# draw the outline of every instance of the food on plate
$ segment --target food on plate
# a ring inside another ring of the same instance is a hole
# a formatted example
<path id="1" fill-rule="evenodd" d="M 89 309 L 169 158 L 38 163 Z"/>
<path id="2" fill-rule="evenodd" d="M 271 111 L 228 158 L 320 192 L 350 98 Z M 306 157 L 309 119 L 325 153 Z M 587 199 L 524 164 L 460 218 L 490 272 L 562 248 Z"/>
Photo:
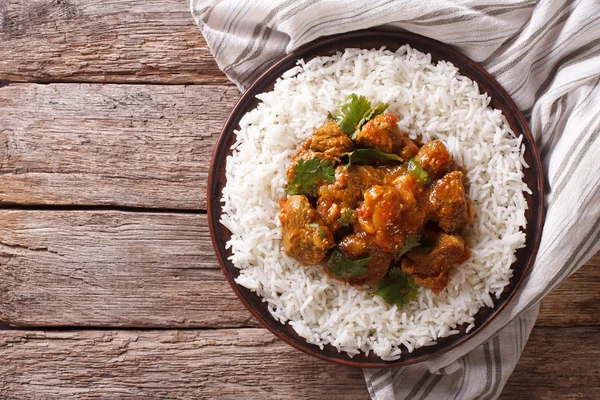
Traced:
<path id="1" fill-rule="evenodd" d="M 223 189 L 221 222 L 230 232 L 231 263 L 241 270 L 235 282 L 262 297 L 274 319 L 289 325 L 308 342 L 320 346 L 330 345 L 347 354 L 374 353 L 383 360 L 396 360 L 405 352 L 436 343 L 437 339 L 458 333 L 459 326 L 474 327 L 474 315 L 483 307 L 491 307 L 509 283 L 516 250 L 525 245 L 526 203 L 523 193 L 529 190 L 523 181 L 523 144 L 511 131 L 502 113 L 488 106 L 491 99 L 449 62 L 432 62 L 430 56 L 404 45 L 394 52 L 384 49 L 348 49 L 337 54 L 302 60 L 276 82 L 272 91 L 258 94 L 259 105 L 242 117 L 225 170 L 227 183 Z"/>
<path id="2" fill-rule="evenodd" d="M 407 285 L 426 287 L 438 294 L 446 287 L 450 270 L 455 265 L 465 261 L 471 254 L 460 231 L 470 223 L 474 214 L 474 208 L 465 191 L 465 176 L 448 152 L 444 144 L 439 139 L 424 143 L 412 139 L 397 126 L 397 116 L 385 112 L 387 104 L 381 103 L 375 107 L 363 96 L 352 94 L 339 107 L 338 118 L 329 113 L 330 121 L 321 126 L 303 142 L 294 155 L 286 173 L 288 180 L 287 195 L 280 200 L 280 215 L 283 247 L 287 255 L 306 265 L 320 264 L 331 277 L 354 283 L 369 281 L 383 284 L 393 276 L 402 276 Z M 414 298 L 418 292 L 400 289 L 401 293 L 381 297 L 400 306 Z"/>

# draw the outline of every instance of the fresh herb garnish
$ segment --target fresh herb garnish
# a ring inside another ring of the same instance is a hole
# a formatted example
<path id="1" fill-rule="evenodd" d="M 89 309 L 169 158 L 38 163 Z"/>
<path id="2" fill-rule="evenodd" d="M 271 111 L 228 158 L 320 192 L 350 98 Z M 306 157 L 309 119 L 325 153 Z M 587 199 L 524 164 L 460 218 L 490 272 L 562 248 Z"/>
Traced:
<path id="1" fill-rule="evenodd" d="M 346 227 L 351 225 L 353 222 L 356 211 L 351 209 L 347 209 L 341 212 L 341 214 L 337 221 L 342 227 Z"/>
<path id="2" fill-rule="evenodd" d="M 405 254 L 415 248 L 421 245 L 420 241 L 421 237 L 421 235 L 417 234 L 411 234 L 406 237 L 404 244 L 394 258 L 395 261 L 397 261 Z"/>
<path id="3" fill-rule="evenodd" d="M 435 246 L 435 242 L 427 237 L 423 237 L 419 234 L 410 234 L 405 238 L 404 244 L 394 258 L 395 261 L 397 261 L 409 251 L 414 252 L 420 254 L 427 254 L 432 251 Z"/>
<path id="4" fill-rule="evenodd" d="M 344 100 L 339 106 L 339 112 L 336 117 L 336 121 L 340 127 L 346 134 L 350 135 L 356 130 L 359 123 L 362 120 L 372 113 L 371 105 L 365 96 L 358 96 L 353 93 Z"/>
<path id="5" fill-rule="evenodd" d="M 335 181 L 335 170 L 328 161 L 314 157 L 308 161 L 303 160 L 299 160 L 296 167 L 294 177 L 285 192 L 289 195 L 305 194 L 311 196 L 315 195 L 317 185 L 323 181 L 331 183 Z"/>
<path id="6" fill-rule="evenodd" d="M 411 276 L 404 273 L 397 267 L 390 270 L 387 278 L 382 279 L 379 283 L 379 288 L 373 294 L 380 296 L 389 304 L 396 305 L 400 307 L 415 299 L 418 294 L 418 287 Z"/>
<path id="7" fill-rule="evenodd" d="M 373 111 L 374 111 L 371 107 L 369 110 L 360 121 L 356 125 L 356 127 L 354 131 L 350 134 L 349 135 L 351 140 L 355 141 L 356 140 L 362 126 L 367 122 L 373 117 Z"/>
<path id="8" fill-rule="evenodd" d="M 374 117 L 381 114 L 387 109 L 389 105 L 386 103 L 379 103 L 375 108 L 373 113 L 372 116 L 373 117 Z"/>
<path id="9" fill-rule="evenodd" d="M 357 131 L 371 118 L 384 112 L 388 105 L 384 103 L 380 103 L 374 108 L 372 108 L 371 104 L 364 95 L 358 96 L 353 93 L 346 98 L 338 107 L 338 112 L 336 116 L 331 113 L 328 113 L 328 119 L 336 121 L 341 129 L 348 135 L 352 135 Z"/>
<path id="10" fill-rule="evenodd" d="M 369 269 L 365 266 L 370 262 L 371 257 L 364 258 L 359 260 L 352 260 L 342 253 L 336 250 L 332 254 L 327 264 L 328 266 L 328 272 L 335 277 L 344 278 L 352 278 L 362 276 L 369 272 Z"/>
<path id="11" fill-rule="evenodd" d="M 372 165 L 380 163 L 387 163 L 391 162 L 402 163 L 404 160 L 399 156 L 395 154 L 390 153 L 386 153 L 375 149 L 358 149 L 351 152 L 342 155 L 348 157 L 348 162 L 345 167 L 349 167 L 352 165 Z"/>
<path id="12" fill-rule="evenodd" d="M 407 166 L 408 172 L 412 175 L 419 181 L 424 184 L 429 184 L 431 181 L 429 174 L 423 169 L 418 161 L 413 158 L 409 161 Z"/>

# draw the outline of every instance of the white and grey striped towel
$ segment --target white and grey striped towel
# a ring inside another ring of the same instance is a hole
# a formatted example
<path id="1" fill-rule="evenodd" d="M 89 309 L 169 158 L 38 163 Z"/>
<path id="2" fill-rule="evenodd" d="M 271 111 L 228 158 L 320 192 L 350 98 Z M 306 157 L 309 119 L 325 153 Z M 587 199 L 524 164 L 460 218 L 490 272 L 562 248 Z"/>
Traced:
<path id="1" fill-rule="evenodd" d="M 600 12 L 599 0 L 547 1 L 516 0 L 472 1 L 373 0 L 369 1 L 311 0 L 191 0 L 192 13 L 207 40 L 220 68 L 243 90 L 271 63 L 284 54 L 321 36 L 384 25 L 414 32 L 452 45 L 484 66 L 512 96 L 528 120 L 542 157 L 548 197 L 547 214 L 540 248 L 533 270 L 516 296 L 498 318 L 470 341 L 443 355 L 426 362 L 401 368 L 363 371 L 372 399 L 492 399 L 497 398 L 517 362 L 537 317 L 540 300 L 600 249 Z"/>

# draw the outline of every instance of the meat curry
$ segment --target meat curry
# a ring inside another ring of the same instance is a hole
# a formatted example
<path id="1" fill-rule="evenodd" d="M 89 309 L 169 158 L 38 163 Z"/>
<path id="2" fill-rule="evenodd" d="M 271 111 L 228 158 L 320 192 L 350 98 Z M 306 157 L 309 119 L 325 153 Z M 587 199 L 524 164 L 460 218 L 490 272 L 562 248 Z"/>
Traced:
<path id="1" fill-rule="evenodd" d="M 437 140 L 425 143 L 410 139 L 407 133 L 399 129 L 397 116 L 380 110 L 352 125 L 338 117 L 318 128 L 300 147 L 293 157 L 287 173 L 288 187 L 287 194 L 280 202 L 281 211 L 279 217 L 282 228 L 283 244 L 286 254 L 304 265 L 323 265 L 328 274 L 335 278 L 353 283 L 389 281 L 393 269 L 395 275 L 402 274 L 412 283 L 432 290 L 437 294 L 446 287 L 450 269 L 469 258 L 470 252 L 460 231 L 471 222 L 475 211 L 465 189 L 465 174 L 453 160 L 442 142 Z"/>

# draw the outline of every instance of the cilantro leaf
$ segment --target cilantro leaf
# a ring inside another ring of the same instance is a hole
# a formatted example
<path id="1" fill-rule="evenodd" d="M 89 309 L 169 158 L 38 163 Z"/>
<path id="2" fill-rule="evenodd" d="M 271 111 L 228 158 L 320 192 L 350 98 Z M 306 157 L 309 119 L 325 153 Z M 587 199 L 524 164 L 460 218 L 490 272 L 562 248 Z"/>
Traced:
<path id="1" fill-rule="evenodd" d="M 314 157 L 309 160 L 299 160 L 296 167 L 294 177 L 285 192 L 289 195 L 305 194 L 312 196 L 316 195 L 316 186 L 323 181 L 331 183 L 335 181 L 335 171 L 328 161 Z"/>
<path id="2" fill-rule="evenodd" d="M 328 272 L 335 277 L 344 278 L 352 278 L 362 276 L 369 272 L 369 269 L 365 266 L 370 262 L 371 257 L 364 258 L 359 260 L 352 260 L 342 253 L 336 250 L 332 254 L 327 264 L 328 266 Z"/>
<path id="3" fill-rule="evenodd" d="M 336 118 L 336 121 L 342 130 L 348 135 L 352 134 L 356 130 L 359 123 L 369 115 L 372 115 L 373 111 L 370 103 L 365 96 L 358 96 L 353 93 L 346 98 L 339 106 L 339 112 Z"/>
<path id="4" fill-rule="evenodd" d="M 379 287 L 373 294 L 381 297 L 389 304 L 396 305 L 400 307 L 415 299 L 418 294 L 418 287 L 411 276 L 406 274 L 399 268 L 392 268 L 389 272 L 388 277 L 383 279 L 379 283 Z"/>
<path id="5" fill-rule="evenodd" d="M 374 117 L 381 114 L 387 109 L 389 105 L 386 103 L 379 103 L 375 108 L 373 113 L 372 116 L 373 117 Z"/>
<path id="6" fill-rule="evenodd" d="M 371 104 L 364 95 L 358 96 L 353 93 L 347 97 L 344 101 L 339 104 L 337 116 L 329 112 L 327 118 L 332 121 L 336 121 L 341 129 L 353 140 L 355 140 L 359 130 L 367 122 L 373 117 L 383 113 L 389 105 L 385 103 L 380 103 L 374 108 L 372 108 Z"/>
<path id="7" fill-rule="evenodd" d="M 412 175 L 419 181 L 424 184 L 427 184 L 431 183 L 431 179 L 428 173 L 422 168 L 420 164 L 417 160 L 413 158 L 409 161 L 407 166 L 408 168 L 408 172 Z"/>
<path id="8" fill-rule="evenodd" d="M 343 154 L 343 156 L 348 156 L 348 162 L 346 167 L 350 167 L 352 165 L 372 165 L 380 163 L 396 162 L 400 163 L 404 161 L 401 157 L 395 154 L 382 152 L 378 150 L 374 149 L 358 149 L 351 152 Z"/>
<path id="9" fill-rule="evenodd" d="M 415 248 L 421 245 L 422 244 L 418 241 L 421 239 L 421 235 L 417 234 L 412 234 L 407 236 L 404 242 L 404 244 L 394 258 L 395 261 L 397 261 L 405 254 Z"/>
<path id="10" fill-rule="evenodd" d="M 356 211 L 351 209 L 347 209 L 341 212 L 341 214 L 337 221 L 342 227 L 350 226 L 353 222 L 356 212 Z"/>
<path id="11" fill-rule="evenodd" d="M 363 125 L 367 123 L 373 116 L 374 111 L 371 107 L 365 114 L 361 120 L 356 125 L 354 132 L 350 135 L 351 140 L 356 140 L 357 137 Z"/>

